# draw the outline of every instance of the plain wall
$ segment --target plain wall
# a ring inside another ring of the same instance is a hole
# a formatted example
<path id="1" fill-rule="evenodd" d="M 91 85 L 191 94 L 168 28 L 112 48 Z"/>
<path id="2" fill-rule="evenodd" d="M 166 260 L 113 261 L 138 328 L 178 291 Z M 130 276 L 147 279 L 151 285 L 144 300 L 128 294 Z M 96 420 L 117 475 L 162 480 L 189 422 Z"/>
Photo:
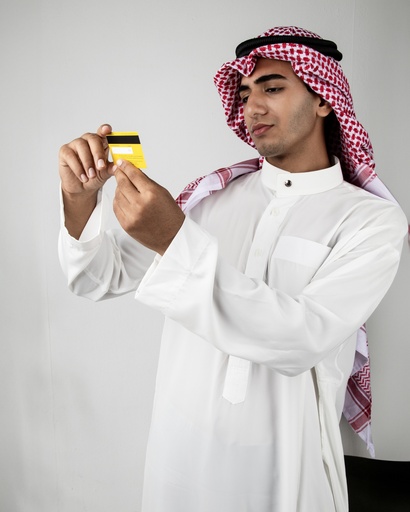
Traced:
<path id="1" fill-rule="evenodd" d="M 234 57 L 235 45 L 276 25 L 300 25 L 336 42 L 344 55 L 343 67 L 351 83 L 358 118 L 368 130 L 373 142 L 379 175 L 395 195 L 410 219 L 410 170 L 408 165 L 410 56 L 410 3 L 406 0 L 251 0 L 180 0 L 174 1 L 98 0 L 0 0 L 1 99 L 1 171 L 0 176 L 1 240 L 0 263 L 0 512 L 139 512 L 145 451 L 149 427 L 162 317 L 137 303 L 132 295 L 96 304 L 69 293 L 56 256 L 59 214 L 57 161 L 60 146 L 87 131 L 94 131 L 102 122 L 110 122 L 117 131 L 139 130 L 151 176 L 176 195 L 188 181 L 217 168 L 255 155 L 227 128 L 212 77 L 221 64 Z M 368 323 L 370 340 L 374 402 L 373 427 L 377 458 L 410 460 L 409 348 L 410 254 L 406 245 L 397 279 L 381 305 Z M 366 454 L 362 446 L 346 430 L 346 451 Z"/>

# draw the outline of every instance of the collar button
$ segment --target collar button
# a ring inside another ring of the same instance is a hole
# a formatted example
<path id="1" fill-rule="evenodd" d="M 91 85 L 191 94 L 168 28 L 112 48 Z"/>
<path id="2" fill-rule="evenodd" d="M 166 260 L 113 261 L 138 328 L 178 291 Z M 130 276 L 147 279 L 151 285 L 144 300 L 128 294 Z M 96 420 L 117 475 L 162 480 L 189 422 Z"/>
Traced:
<path id="1" fill-rule="evenodd" d="M 285 187 L 289 187 L 288 188 L 292 186 L 292 181 L 290 180 L 286 180 L 284 183 Z"/>

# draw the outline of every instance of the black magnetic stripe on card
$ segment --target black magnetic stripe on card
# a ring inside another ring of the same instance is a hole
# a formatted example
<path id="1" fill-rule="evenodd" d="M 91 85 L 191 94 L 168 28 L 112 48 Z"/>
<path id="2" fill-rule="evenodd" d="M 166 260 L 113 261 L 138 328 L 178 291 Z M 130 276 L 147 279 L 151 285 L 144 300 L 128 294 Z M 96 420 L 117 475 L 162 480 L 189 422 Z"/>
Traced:
<path id="1" fill-rule="evenodd" d="M 140 144 L 140 140 L 138 135 L 107 135 L 107 140 L 109 144 Z"/>

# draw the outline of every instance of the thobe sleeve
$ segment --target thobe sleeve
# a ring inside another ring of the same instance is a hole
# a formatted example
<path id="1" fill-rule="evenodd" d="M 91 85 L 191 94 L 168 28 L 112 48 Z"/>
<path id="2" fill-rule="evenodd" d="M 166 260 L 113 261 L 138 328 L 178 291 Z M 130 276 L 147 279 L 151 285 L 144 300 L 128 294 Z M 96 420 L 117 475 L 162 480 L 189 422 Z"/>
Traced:
<path id="1" fill-rule="evenodd" d="M 78 240 L 70 236 L 65 226 L 63 203 L 61 197 L 61 209 L 60 213 L 61 223 L 58 246 L 60 263 L 67 278 L 69 288 L 76 294 L 95 301 L 115 297 L 136 290 L 144 274 L 151 264 L 155 254 L 137 242 L 120 229 L 106 230 L 109 202 L 107 197 L 100 192 L 97 205 Z"/>
<path id="2" fill-rule="evenodd" d="M 157 257 L 138 289 L 136 296 L 138 300 L 160 311 L 165 315 L 214 345 L 225 353 L 268 366 L 286 375 L 295 375 L 314 366 L 358 329 L 368 318 L 377 306 L 389 287 L 398 268 L 403 238 L 407 229 L 407 223 L 401 209 L 390 203 L 360 227 L 349 228 L 347 220 L 345 227 L 350 234 L 342 235 L 308 284 L 294 297 L 259 279 L 250 278 L 219 258 L 217 241 L 191 219 L 187 217 L 182 228 L 162 258 Z"/>

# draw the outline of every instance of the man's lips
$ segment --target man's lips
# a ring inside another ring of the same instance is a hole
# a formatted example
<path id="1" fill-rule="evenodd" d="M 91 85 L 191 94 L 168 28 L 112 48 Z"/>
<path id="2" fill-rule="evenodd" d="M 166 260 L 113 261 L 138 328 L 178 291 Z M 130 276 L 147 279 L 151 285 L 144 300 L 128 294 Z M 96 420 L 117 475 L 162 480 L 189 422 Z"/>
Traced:
<path id="1" fill-rule="evenodd" d="M 261 123 L 257 123 L 251 127 L 251 131 L 252 135 L 257 136 L 258 136 L 262 135 L 272 127 L 272 125 L 269 125 Z"/>

